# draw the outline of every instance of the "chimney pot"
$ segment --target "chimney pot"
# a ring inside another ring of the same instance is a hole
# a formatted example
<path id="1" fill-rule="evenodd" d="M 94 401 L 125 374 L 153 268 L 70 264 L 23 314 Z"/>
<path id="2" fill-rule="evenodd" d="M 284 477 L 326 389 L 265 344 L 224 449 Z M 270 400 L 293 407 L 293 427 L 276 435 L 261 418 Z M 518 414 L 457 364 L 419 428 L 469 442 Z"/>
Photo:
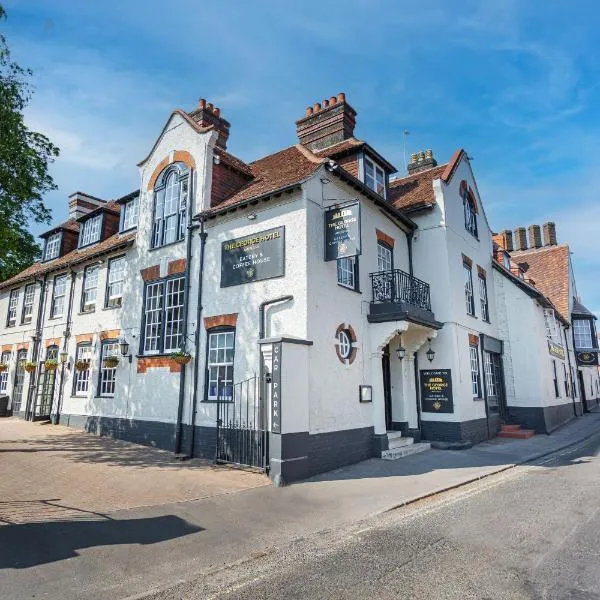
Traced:
<path id="1" fill-rule="evenodd" d="M 214 104 L 209 102 L 208 104 L 207 102 L 207 109 L 212 112 L 214 107 L 213 105 Z"/>
<path id="2" fill-rule="evenodd" d="M 218 133 L 216 145 L 222 149 L 226 149 L 227 142 L 229 135 L 230 124 L 222 117 L 220 108 L 214 106 L 213 103 L 207 102 L 205 98 L 200 98 L 197 109 L 188 114 L 202 127 L 213 127 Z"/>
<path id="3" fill-rule="evenodd" d="M 337 101 L 341 103 L 345 102 L 345 93 L 343 92 L 339 92 L 337 96 Z"/>
<path id="4" fill-rule="evenodd" d="M 308 106 L 306 110 L 306 116 L 309 116 L 313 114 L 313 110 L 312 106 Z"/>
<path id="5" fill-rule="evenodd" d="M 539 225 L 533 225 L 528 226 L 529 243 L 531 248 L 538 248 L 542 247 L 542 238 L 541 229 Z"/>
<path id="6" fill-rule="evenodd" d="M 336 96 L 331 96 L 329 100 L 329 104 L 331 105 L 335 105 L 337 101 L 337 100 Z"/>
<path id="7" fill-rule="evenodd" d="M 556 227 L 554 222 L 546 222 L 543 226 L 543 234 L 544 246 L 552 246 L 557 245 Z"/>
<path id="8" fill-rule="evenodd" d="M 513 238 L 513 234 L 511 230 L 503 230 L 501 233 L 503 239 L 504 249 L 509 253 L 514 251 Z"/>
<path id="9" fill-rule="evenodd" d="M 427 149 L 425 153 L 425 157 L 428 158 L 433 158 L 433 154 L 431 149 Z"/>
<path id="10" fill-rule="evenodd" d="M 216 107 L 215 106 L 213 113 L 215 116 L 220 117 L 220 108 Z"/>
<path id="11" fill-rule="evenodd" d="M 520 227 L 514 230 L 514 234 L 515 236 L 516 250 L 527 250 L 528 247 L 527 242 L 527 235 L 525 227 Z"/>
<path id="12" fill-rule="evenodd" d="M 425 153 L 422 151 L 420 151 L 418 157 L 419 155 L 419 161 L 421 161 L 425 159 Z"/>
<path id="13" fill-rule="evenodd" d="M 322 103 L 322 105 L 324 109 L 328 107 L 329 103 L 330 102 L 326 99 L 324 99 Z"/>
<path id="14" fill-rule="evenodd" d="M 206 106 L 206 100 L 204 98 L 200 98 L 199 103 L 199 107 L 200 109 L 204 109 Z"/>
<path id="15" fill-rule="evenodd" d="M 321 110 L 321 106 L 318 102 L 314 104 L 314 112 L 319 112 Z"/>
<path id="16" fill-rule="evenodd" d="M 417 163 L 418 159 L 418 153 L 415 152 L 411 154 L 411 163 Z"/>

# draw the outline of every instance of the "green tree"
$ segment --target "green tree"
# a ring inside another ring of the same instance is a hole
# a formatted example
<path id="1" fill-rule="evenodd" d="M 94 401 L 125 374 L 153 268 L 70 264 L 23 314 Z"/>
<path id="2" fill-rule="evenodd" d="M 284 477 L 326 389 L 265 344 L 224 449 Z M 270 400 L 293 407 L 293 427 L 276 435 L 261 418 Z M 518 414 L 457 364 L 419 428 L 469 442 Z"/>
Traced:
<path id="1" fill-rule="evenodd" d="M 30 265 L 40 254 L 40 249 L 27 227 L 30 222 L 49 223 L 51 214 L 43 201 L 43 194 L 57 187 L 48 171 L 49 164 L 58 156 L 59 150 L 42 134 L 32 131 L 25 125 L 23 112 L 31 98 L 33 89 L 29 81 L 32 74 L 31 70 L 21 67 L 12 60 L 5 36 L 0 33 L 0 281 L 6 280 Z M 0 21 L 6 20 L 6 13 L 0 4 Z"/>

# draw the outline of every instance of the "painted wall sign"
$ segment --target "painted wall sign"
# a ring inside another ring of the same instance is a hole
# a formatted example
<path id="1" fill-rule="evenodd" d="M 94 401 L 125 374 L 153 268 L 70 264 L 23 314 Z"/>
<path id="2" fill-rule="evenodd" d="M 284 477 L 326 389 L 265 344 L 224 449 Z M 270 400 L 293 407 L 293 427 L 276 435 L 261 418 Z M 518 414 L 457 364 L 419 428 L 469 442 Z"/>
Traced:
<path id="1" fill-rule="evenodd" d="M 272 433 L 281 433 L 281 370 L 282 342 L 273 343 L 272 350 L 272 370 L 271 393 L 271 429 Z"/>
<path id="2" fill-rule="evenodd" d="M 281 226 L 239 238 L 228 240 L 222 243 L 221 260 L 221 287 L 227 287 L 284 276 L 285 272 L 285 227 Z"/>
<path id="3" fill-rule="evenodd" d="M 435 370 L 420 370 L 421 404 L 423 412 L 446 413 L 453 413 L 453 401 L 451 371 L 450 369 L 437 369 Z"/>
<path id="4" fill-rule="evenodd" d="M 594 366 L 598 365 L 598 352 L 583 351 L 581 352 L 576 352 L 576 356 L 577 364 L 583 366 Z"/>
<path id="5" fill-rule="evenodd" d="M 325 261 L 331 261 L 341 258 L 357 256 L 361 254 L 360 209 L 360 204 L 358 201 L 338 207 L 329 208 L 325 212 L 325 230 L 324 234 L 325 240 Z"/>
<path id="6" fill-rule="evenodd" d="M 566 358 L 565 350 L 562 345 L 556 343 L 548 339 L 548 348 L 550 355 L 551 355 L 562 360 Z"/>

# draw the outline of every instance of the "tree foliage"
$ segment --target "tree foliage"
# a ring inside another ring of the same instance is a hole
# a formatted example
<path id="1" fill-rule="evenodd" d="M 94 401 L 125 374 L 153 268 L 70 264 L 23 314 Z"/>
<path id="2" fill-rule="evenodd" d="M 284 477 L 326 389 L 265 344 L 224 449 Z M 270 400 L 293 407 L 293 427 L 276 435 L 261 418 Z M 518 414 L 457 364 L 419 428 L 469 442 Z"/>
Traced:
<path id="1" fill-rule="evenodd" d="M 34 92 L 29 80 L 33 72 L 18 65 L 12 60 L 5 36 L 0 32 L 0 281 L 6 280 L 31 264 L 40 254 L 40 249 L 27 227 L 30 222 L 45 223 L 50 221 L 50 211 L 43 203 L 43 194 L 57 187 L 49 173 L 49 165 L 60 152 L 43 134 L 30 130 L 24 123 L 24 111 Z M 0 22 L 6 19 L 6 13 L 0 4 Z"/>

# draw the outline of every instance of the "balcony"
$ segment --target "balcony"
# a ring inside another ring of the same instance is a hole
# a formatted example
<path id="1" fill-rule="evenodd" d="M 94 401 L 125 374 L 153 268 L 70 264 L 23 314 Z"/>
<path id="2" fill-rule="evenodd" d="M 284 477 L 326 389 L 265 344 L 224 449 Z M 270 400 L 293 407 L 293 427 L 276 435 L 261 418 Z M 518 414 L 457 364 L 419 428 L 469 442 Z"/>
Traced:
<path id="1" fill-rule="evenodd" d="M 437 322 L 431 309 L 430 292 L 429 284 L 399 269 L 370 273 L 372 292 L 372 298 L 368 318 L 369 322 L 380 322 L 402 320 L 406 320 L 432 327 L 438 328 L 442 325 Z"/>

